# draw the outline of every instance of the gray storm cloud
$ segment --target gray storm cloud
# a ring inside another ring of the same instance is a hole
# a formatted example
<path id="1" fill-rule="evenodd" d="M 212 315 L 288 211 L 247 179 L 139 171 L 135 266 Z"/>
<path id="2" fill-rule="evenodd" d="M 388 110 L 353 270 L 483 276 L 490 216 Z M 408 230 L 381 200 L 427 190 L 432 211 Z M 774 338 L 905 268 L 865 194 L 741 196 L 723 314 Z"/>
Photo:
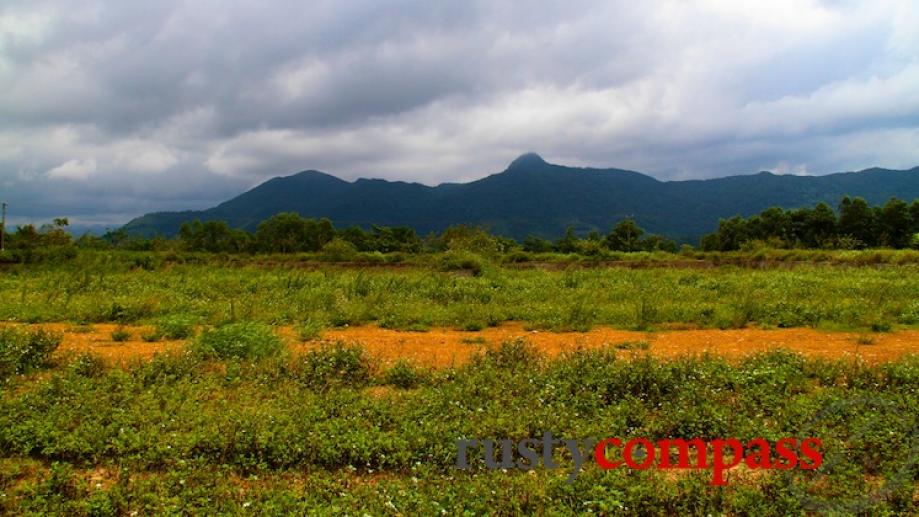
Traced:
<path id="1" fill-rule="evenodd" d="M 769 3 L 728 1 L 590 2 L 261 1 L 178 1 L 6 0 L 0 7 L 0 192 L 21 221 L 67 215 L 78 221 L 116 224 L 148 211 L 207 207 L 270 177 L 315 168 L 350 179 L 366 176 L 424 182 L 466 181 L 500 170 L 519 153 L 534 149 L 555 163 L 636 169 L 663 179 L 700 178 L 760 171 L 815 174 L 877 166 L 904 168 L 919 165 L 919 10 L 912 1 L 829 2 L 781 0 Z"/>

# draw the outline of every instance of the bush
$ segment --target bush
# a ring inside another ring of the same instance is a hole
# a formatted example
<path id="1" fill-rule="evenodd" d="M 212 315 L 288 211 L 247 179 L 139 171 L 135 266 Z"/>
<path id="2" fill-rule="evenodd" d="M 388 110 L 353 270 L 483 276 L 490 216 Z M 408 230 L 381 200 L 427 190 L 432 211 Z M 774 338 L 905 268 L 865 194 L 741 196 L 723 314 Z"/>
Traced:
<path id="1" fill-rule="evenodd" d="M 369 358 L 363 348 L 358 345 L 348 345 L 338 342 L 332 345 L 326 345 L 307 353 L 302 364 L 299 374 L 300 379 L 309 386 L 315 389 L 326 389 L 333 386 L 364 386 L 369 381 L 371 370 Z"/>
<path id="2" fill-rule="evenodd" d="M 384 374 L 384 383 L 404 389 L 411 389 L 421 384 L 424 380 L 424 373 L 418 368 L 403 360 L 399 360 Z"/>
<path id="3" fill-rule="evenodd" d="M 171 316 L 157 321 L 155 328 L 155 334 L 162 338 L 174 340 L 183 339 L 187 339 L 193 337 L 195 333 L 194 322 L 191 318 L 182 316 Z"/>
<path id="4" fill-rule="evenodd" d="M 119 327 L 111 333 L 111 337 L 113 341 L 118 342 L 123 342 L 129 340 L 131 336 L 131 333 L 122 327 Z"/>
<path id="5" fill-rule="evenodd" d="M 517 338 L 509 341 L 502 342 L 499 346 L 487 349 L 484 354 L 473 358 L 469 366 L 472 370 L 484 367 L 491 367 L 515 371 L 530 368 L 541 363 L 542 358 L 533 346 L 523 338 Z"/>
<path id="6" fill-rule="evenodd" d="M 229 324 L 203 332 L 192 345 L 193 352 L 201 357 L 227 359 L 255 359 L 281 355 L 284 350 L 284 346 L 280 339 L 269 326 L 252 322 L 241 322 Z"/>
<path id="7" fill-rule="evenodd" d="M 296 326 L 295 330 L 296 330 L 298 337 L 301 341 L 312 341 L 320 339 L 324 325 L 321 321 L 310 318 Z"/>
<path id="8" fill-rule="evenodd" d="M 28 331 L 15 328 L 2 328 L 0 332 L 0 379 L 13 375 L 25 373 L 48 366 L 53 352 L 57 349 L 63 339 L 61 334 L 48 332 L 44 330 Z"/>
<path id="9" fill-rule="evenodd" d="M 321 255 L 324 260 L 336 262 L 353 260 L 358 252 L 357 248 L 351 243 L 339 238 L 335 238 L 323 246 L 321 251 Z"/>
<path id="10" fill-rule="evenodd" d="M 83 353 L 73 358 L 67 365 L 67 369 L 74 374 L 81 377 L 94 378 L 100 378 L 106 371 L 106 367 L 104 361 L 99 357 L 95 355 L 87 353 Z"/>
<path id="11" fill-rule="evenodd" d="M 485 262 L 483 258 L 472 252 L 456 250 L 452 250 L 445 253 L 440 257 L 439 264 L 440 271 L 469 271 L 474 276 L 478 276 L 482 274 L 485 266 Z"/>

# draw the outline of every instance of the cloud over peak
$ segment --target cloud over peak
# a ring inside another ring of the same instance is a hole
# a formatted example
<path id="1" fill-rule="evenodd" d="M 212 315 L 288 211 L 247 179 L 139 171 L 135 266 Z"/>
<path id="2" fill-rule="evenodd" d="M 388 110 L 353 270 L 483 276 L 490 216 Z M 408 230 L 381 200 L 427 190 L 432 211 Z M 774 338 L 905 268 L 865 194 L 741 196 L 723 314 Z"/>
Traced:
<path id="1" fill-rule="evenodd" d="M 419 1 L 238 2 L 165 0 L 144 3 L 103 0 L 6 0 L 0 12 L 0 192 L 25 218 L 80 214 L 96 220 L 159 209 L 203 208 L 269 177 L 315 168 L 348 178 L 370 176 L 430 183 L 470 180 L 501 169 L 522 152 L 535 148 L 554 163 L 639 169 L 662 179 L 706 177 L 759 171 L 823 173 L 871 166 L 912 167 L 919 162 L 919 10 L 910 0 L 737 2 L 708 0 L 643 3 L 625 2 L 547 1 L 532 3 L 477 1 L 442 4 Z"/>

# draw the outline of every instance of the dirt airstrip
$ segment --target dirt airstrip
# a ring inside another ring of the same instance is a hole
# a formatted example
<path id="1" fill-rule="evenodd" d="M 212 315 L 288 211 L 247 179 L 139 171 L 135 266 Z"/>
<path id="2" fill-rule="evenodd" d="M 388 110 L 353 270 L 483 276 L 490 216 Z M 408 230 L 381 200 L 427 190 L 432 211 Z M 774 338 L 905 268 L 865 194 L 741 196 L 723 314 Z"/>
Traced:
<path id="1" fill-rule="evenodd" d="M 775 349 L 784 349 L 813 357 L 836 358 L 860 358 L 872 364 L 893 360 L 909 354 L 919 354 L 919 330 L 906 330 L 884 333 L 832 332 L 803 328 L 790 329 L 670 330 L 650 332 L 630 331 L 599 327 L 587 332 L 555 332 L 527 330 L 522 323 L 507 323 L 475 332 L 438 328 L 425 332 L 413 332 L 383 329 L 375 326 L 347 327 L 323 331 L 321 341 L 303 342 L 297 339 L 295 331 L 289 327 L 282 327 L 278 330 L 295 353 L 301 353 L 327 342 L 360 343 L 374 359 L 387 366 L 402 358 L 421 366 L 446 367 L 461 365 L 484 348 L 522 337 L 542 353 L 550 357 L 578 348 L 615 347 L 624 355 L 648 354 L 662 358 L 707 353 L 734 360 L 750 354 Z M 112 363 L 126 363 L 137 358 L 149 358 L 158 353 L 183 350 L 184 341 L 143 342 L 139 336 L 150 329 L 143 327 L 120 327 L 112 324 L 81 326 L 65 323 L 33 325 L 63 333 L 64 339 L 58 350 L 58 354 L 90 352 Z M 128 340 L 121 342 L 112 341 L 112 331 L 122 328 L 131 334 Z"/>

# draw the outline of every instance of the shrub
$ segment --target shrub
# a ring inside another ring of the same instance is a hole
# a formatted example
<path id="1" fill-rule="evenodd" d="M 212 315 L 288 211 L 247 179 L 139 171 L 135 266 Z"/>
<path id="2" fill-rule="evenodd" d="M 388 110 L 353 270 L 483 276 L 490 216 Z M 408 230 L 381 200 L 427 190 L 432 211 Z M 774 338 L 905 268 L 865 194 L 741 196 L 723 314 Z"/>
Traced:
<path id="1" fill-rule="evenodd" d="M 62 335 L 43 330 L 29 331 L 13 328 L 0 329 L 0 379 L 13 375 L 25 373 L 48 366 L 53 352 L 57 349 L 62 339 Z"/>
<path id="2" fill-rule="evenodd" d="M 384 374 L 384 383 L 404 389 L 410 389 L 416 387 L 424 381 L 424 373 L 418 368 L 403 360 L 399 360 Z"/>
<path id="3" fill-rule="evenodd" d="M 880 321 L 875 321 L 870 324 L 870 327 L 873 332 L 889 332 L 892 328 L 891 324 L 886 321 L 882 321 L 878 320 Z"/>
<path id="4" fill-rule="evenodd" d="M 514 371 L 533 367 L 533 365 L 540 363 L 542 359 L 534 347 L 521 337 L 513 340 L 503 342 L 498 346 L 487 349 L 483 355 L 474 357 L 469 366 L 474 369 L 484 366 L 489 366 Z"/>
<path id="5" fill-rule="evenodd" d="M 150 331 L 142 333 L 140 336 L 144 342 L 155 342 L 161 340 L 161 335 L 155 330 Z"/>
<path id="6" fill-rule="evenodd" d="M 111 337 L 113 341 L 119 342 L 123 342 L 129 340 L 131 336 L 131 333 L 122 327 L 119 327 L 111 333 Z"/>
<path id="7" fill-rule="evenodd" d="M 96 355 L 85 353 L 77 356 L 70 361 L 67 365 L 67 369 L 74 374 L 78 376 L 90 378 L 96 378 L 100 377 L 105 373 L 106 369 L 104 361 Z"/>
<path id="8" fill-rule="evenodd" d="M 369 358 L 363 348 L 358 345 L 347 345 L 337 341 L 335 344 L 322 346 L 307 353 L 300 368 L 299 377 L 306 384 L 315 389 L 326 389 L 333 386 L 361 386 L 366 384 L 370 377 L 371 370 Z"/>
<path id="9" fill-rule="evenodd" d="M 203 332 L 195 341 L 192 346 L 193 352 L 201 357 L 227 359 L 255 359 L 281 355 L 285 347 L 280 339 L 269 326 L 252 322 L 240 322 L 229 324 Z"/>
<path id="10" fill-rule="evenodd" d="M 155 334 L 162 338 L 174 340 L 191 338 L 195 335 L 194 323 L 193 319 L 183 316 L 172 316 L 158 320 L 155 327 Z"/>
<path id="11" fill-rule="evenodd" d="M 310 318 L 296 326 L 295 330 L 296 330 L 298 337 L 301 341 L 312 341 L 320 339 L 324 327 L 323 322 Z"/>
<path id="12" fill-rule="evenodd" d="M 353 260 L 358 252 L 357 248 L 350 242 L 339 238 L 335 238 L 322 247 L 321 255 L 324 260 L 336 262 L 343 261 Z"/>
<path id="13" fill-rule="evenodd" d="M 485 266 L 485 262 L 483 258 L 476 254 L 471 252 L 459 250 L 452 250 L 445 253 L 440 257 L 439 264 L 440 271 L 469 271 L 474 276 L 478 276 L 482 274 Z"/>

